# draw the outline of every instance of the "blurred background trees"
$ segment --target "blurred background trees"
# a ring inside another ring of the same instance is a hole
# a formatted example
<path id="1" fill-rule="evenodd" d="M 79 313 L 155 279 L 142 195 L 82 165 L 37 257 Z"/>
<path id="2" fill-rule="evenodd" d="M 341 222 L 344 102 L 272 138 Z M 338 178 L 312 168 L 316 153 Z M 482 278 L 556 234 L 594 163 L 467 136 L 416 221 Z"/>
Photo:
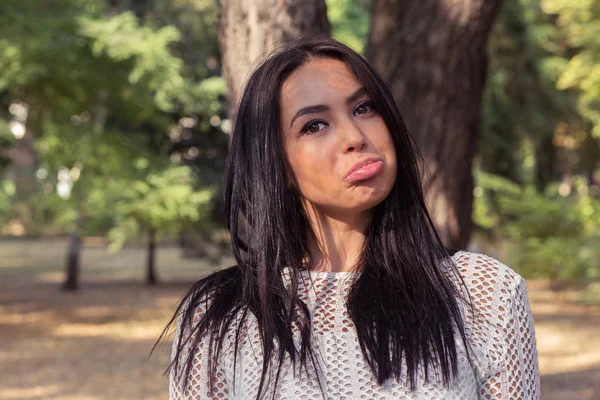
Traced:
<path id="1" fill-rule="evenodd" d="M 429 167 L 424 182 L 430 212 L 440 235 L 446 246 L 457 249 L 466 248 L 470 240 L 472 227 L 473 178 L 471 172 L 473 159 L 481 133 L 481 104 L 488 66 L 487 47 L 489 34 L 501 4 L 501 0 L 490 0 L 469 2 L 463 1 L 431 0 L 400 2 L 393 0 L 373 0 L 372 19 L 366 55 L 388 83 L 401 108 L 406 125 L 414 137 Z"/>
<path id="2" fill-rule="evenodd" d="M 186 255 L 205 256 L 219 248 L 209 244 L 226 241 L 221 222 L 219 184 L 225 161 L 231 124 L 229 115 L 254 60 L 295 36 L 330 33 L 366 55 L 388 80 L 430 165 L 433 198 L 442 198 L 447 217 L 436 220 L 449 246 L 468 247 L 500 256 L 526 276 L 548 277 L 559 287 L 588 284 L 600 278 L 600 0 L 581 2 L 562 0 L 513 0 L 477 2 L 416 1 L 403 3 L 363 0 L 256 2 L 241 10 L 239 2 L 208 0 L 7 0 L 0 2 L 0 224 L 3 236 L 68 237 L 70 245 L 65 258 L 65 289 L 77 288 L 82 238 L 88 236 L 103 237 L 114 251 L 129 243 L 143 244 L 148 250 L 146 282 L 157 282 L 155 255 L 157 244 L 166 240 L 181 244 Z"/>
<path id="3" fill-rule="evenodd" d="M 600 272 L 600 212 L 599 135 L 594 115 L 599 109 L 598 97 L 600 68 L 591 65 L 598 56 L 599 39 L 597 33 L 600 2 L 573 3 L 549 0 L 522 0 L 505 3 L 493 32 L 490 47 L 491 62 L 484 106 L 484 136 L 475 168 L 478 184 L 474 191 L 476 198 L 474 216 L 479 235 L 489 242 L 501 243 L 511 260 L 525 276 L 550 278 L 558 288 L 568 285 L 584 286 L 598 279 Z"/>
<path id="4" fill-rule="evenodd" d="M 230 120 L 235 121 L 236 109 L 242 89 L 250 73 L 256 65 L 278 47 L 302 37 L 329 34 L 330 30 L 329 22 L 327 17 L 325 0 L 290 0 L 283 2 L 279 0 L 255 1 L 242 2 L 234 0 L 220 0 L 219 40 L 222 58 L 223 74 L 227 81 L 229 110 Z"/>
<path id="5" fill-rule="evenodd" d="M 132 221 L 149 236 L 179 233 L 171 226 L 183 217 L 177 203 L 201 207 L 193 213 L 183 212 L 188 227 L 210 223 L 201 209 L 212 206 L 208 201 L 197 202 L 190 192 L 200 191 L 205 198 L 219 180 L 227 149 L 227 122 L 224 111 L 224 82 L 220 75 L 216 29 L 217 10 L 211 2 L 188 4 L 155 2 L 108 2 L 100 1 L 61 1 L 3 2 L 0 6 L 0 48 L 3 55 L 0 70 L 0 101 L 4 115 L 2 136 L 15 142 L 11 149 L 6 144 L 3 153 L 15 160 L 5 182 L 11 205 L 7 210 L 7 234 L 48 235 L 70 234 L 70 245 L 66 260 L 65 289 L 76 289 L 81 239 L 85 235 L 108 235 L 122 245 L 125 224 L 132 230 Z M 139 188 L 151 182 L 154 189 L 163 192 L 141 199 L 123 188 Z M 174 164 L 186 170 L 175 175 L 169 172 Z M 161 175 L 171 176 L 172 182 L 155 177 Z M 187 185 L 191 190 L 181 190 L 180 185 Z M 188 35 L 183 41 L 182 31 Z"/>

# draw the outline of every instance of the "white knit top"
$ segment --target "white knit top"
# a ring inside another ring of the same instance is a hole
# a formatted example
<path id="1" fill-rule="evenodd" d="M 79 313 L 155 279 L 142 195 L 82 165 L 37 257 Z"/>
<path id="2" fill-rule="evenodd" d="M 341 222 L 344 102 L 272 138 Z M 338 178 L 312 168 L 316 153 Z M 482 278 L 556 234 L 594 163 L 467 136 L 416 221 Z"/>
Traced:
<path id="1" fill-rule="evenodd" d="M 473 366 L 467 359 L 464 347 L 457 337 L 457 347 L 459 354 L 459 379 L 449 388 L 442 386 L 441 377 L 435 376 L 425 383 L 423 369 L 419 374 L 416 391 L 411 391 L 404 378 L 400 381 L 390 380 L 380 387 L 375 381 L 363 357 L 352 321 L 348 317 L 345 305 L 351 282 L 356 275 L 351 273 L 306 272 L 309 277 L 299 294 L 311 311 L 313 320 L 313 341 L 320 357 L 319 364 L 322 385 L 326 399 L 440 399 L 449 400 L 490 399 L 539 399 L 540 388 L 534 328 L 523 278 L 507 266 L 488 256 L 460 251 L 453 256 L 472 299 L 474 307 L 474 313 L 466 306 L 461 306 L 466 324 L 467 336 L 473 351 Z M 194 351 L 192 376 L 187 387 L 183 389 L 182 369 L 190 350 L 188 345 L 180 357 L 180 367 L 170 373 L 170 400 L 213 399 L 255 399 L 262 370 L 261 343 L 255 323 L 250 321 L 245 324 L 238 348 L 237 363 L 233 363 L 234 331 L 225 339 L 224 352 L 219 361 L 217 379 L 211 393 L 208 382 L 208 345 L 202 343 Z M 307 400 L 324 398 L 314 375 L 308 375 L 304 370 L 300 373 L 284 362 L 275 398 Z M 195 310 L 195 322 L 203 315 L 203 310 Z M 267 399 L 271 398 L 272 385 L 268 385 Z M 177 326 L 176 339 L 181 328 Z"/>

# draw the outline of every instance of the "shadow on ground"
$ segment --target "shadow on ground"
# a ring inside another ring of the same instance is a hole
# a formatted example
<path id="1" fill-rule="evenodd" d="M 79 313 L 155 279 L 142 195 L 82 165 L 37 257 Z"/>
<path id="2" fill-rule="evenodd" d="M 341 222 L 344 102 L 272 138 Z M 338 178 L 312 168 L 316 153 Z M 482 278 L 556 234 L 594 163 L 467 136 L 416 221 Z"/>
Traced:
<path id="1" fill-rule="evenodd" d="M 542 386 L 542 399 L 547 400 L 562 400 L 566 399 L 589 400 L 596 400 L 600 399 L 600 367 L 578 371 L 543 375 L 541 380 Z"/>

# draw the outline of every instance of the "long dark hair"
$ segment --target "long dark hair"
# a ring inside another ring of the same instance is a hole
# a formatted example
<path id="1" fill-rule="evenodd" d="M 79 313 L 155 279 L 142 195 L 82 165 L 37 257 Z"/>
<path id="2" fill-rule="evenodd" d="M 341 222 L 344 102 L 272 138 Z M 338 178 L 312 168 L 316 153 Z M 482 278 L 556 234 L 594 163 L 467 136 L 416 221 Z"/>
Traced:
<path id="1" fill-rule="evenodd" d="M 423 366 L 427 375 L 430 366 L 440 373 L 446 386 L 458 375 L 457 337 L 468 348 L 459 302 L 465 300 L 456 282 L 462 282 L 454 265 L 435 230 L 425 204 L 420 175 L 421 157 L 404 123 L 391 93 L 380 77 L 362 57 L 348 47 L 332 39 L 322 37 L 300 41 L 270 56 L 250 77 L 240 102 L 232 139 L 224 185 L 224 202 L 233 253 L 237 265 L 196 282 L 181 302 L 170 324 L 179 318 L 182 323 L 171 367 L 177 369 L 185 345 L 198 346 L 202 340 L 209 345 L 209 372 L 214 378 L 216 362 L 221 354 L 225 335 L 234 331 L 237 344 L 243 322 L 251 313 L 256 320 L 262 342 L 263 364 L 258 399 L 265 390 L 267 373 L 274 370 L 277 378 L 285 357 L 305 368 L 315 361 L 309 310 L 297 293 L 303 261 L 308 254 L 307 239 L 310 227 L 296 190 L 287 184 L 287 167 L 280 129 L 280 91 L 283 83 L 294 70 L 312 59 L 329 58 L 343 61 L 364 86 L 389 129 L 396 151 L 398 167 L 395 185 L 385 200 L 374 209 L 366 230 L 366 240 L 356 269 L 361 272 L 351 286 L 347 303 L 348 312 L 355 326 L 362 353 L 379 385 L 390 378 L 401 380 L 401 367 L 405 361 L 408 384 L 415 390 L 419 366 Z M 193 318 L 194 309 L 202 304 L 206 305 L 204 316 L 196 323 Z M 192 364 L 193 351 L 185 362 L 185 387 Z M 300 333 L 300 349 L 294 345 L 294 328 Z M 289 278 L 284 279 L 283 270 L 289 271 Z M 185 330 L 192 334 L 182 337 Z"/>

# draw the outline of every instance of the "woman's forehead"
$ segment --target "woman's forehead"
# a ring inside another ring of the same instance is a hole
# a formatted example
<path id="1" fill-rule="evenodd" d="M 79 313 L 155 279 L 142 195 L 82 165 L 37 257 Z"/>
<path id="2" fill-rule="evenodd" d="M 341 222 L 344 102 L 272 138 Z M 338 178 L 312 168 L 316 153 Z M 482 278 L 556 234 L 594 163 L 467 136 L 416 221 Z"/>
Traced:
<path id="1" fill-rule="evenodd" d="M 281 105 L 283 111 L 294 112 L 299 108 L 320 104 L 333 105 L 332 102 L 344 102 L 347 97 L 361 87 L 361 83 L 343 61 L 328 58 L 312 60 L 299 67 L 284 81 L 281 91 Z"/>

